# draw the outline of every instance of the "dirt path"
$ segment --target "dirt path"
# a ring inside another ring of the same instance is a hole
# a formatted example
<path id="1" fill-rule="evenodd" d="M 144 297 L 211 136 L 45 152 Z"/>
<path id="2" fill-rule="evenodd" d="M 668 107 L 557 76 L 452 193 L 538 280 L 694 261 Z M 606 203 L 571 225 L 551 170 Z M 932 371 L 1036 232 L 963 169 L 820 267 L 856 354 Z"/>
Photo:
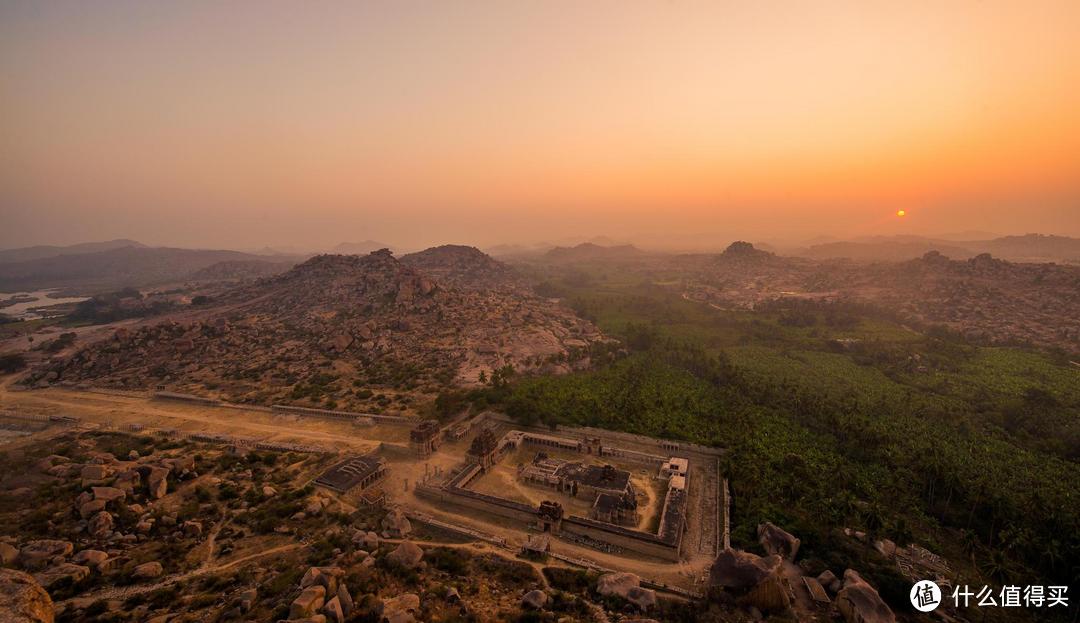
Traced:
<path id="1" fill-rule="evenodd" d="M 323 431 L 309 422 L 299 423 L 280 418 L 280 422 L 253 422 L 250 415 L 243 417 L 228 417 L 228 413 L 211 407 L 195 408 L 188 405 L 157 402 L 141 397 L 50 389 L 11 393 L 4 392 L 2 404 L 33 405 L 37 407 L 51 407 L 63 412 L 73 413 L 86 420 L 99 424 L 146 423 L 151 419 L 162 418 L 181 422 L 220 432 L 224 429 L 229 433 L 279 440 L 285 438 L 301 440 L 307 443 L 332 447 L 349 447 L 367 450 L 374 444 L 354 436 Z"/>
<path id="2" fill-rule="evenodd" d="M 209 534 L 206 543 L 208 549 L 206 557 L 201 566 L 203 567 L 207 567 L 212 563 L 215 558 L 215 544 L 216 538 L 220 532 L 227 524 L 231 522 L 232 517 L 222 517 L 222 519 L 216 522 Z"/>
<path id="3" fill-rule="evenodd" d="M 211 566 L 204 565 L 192 570 L 167 576 L 152 584 L 133 585 L 107 588 L 94 592 L 87 593 L 59 602 L 58 606 L 65 606 L 76 601 L 80 602 L 115 599 L 126 599 L 136 595 L 147 593 L 198 577 L 224 571 L 257 559 L 275 555 L 307 547 L 308 543 L 290 543 L 245 556 L 221 565 Z"/>

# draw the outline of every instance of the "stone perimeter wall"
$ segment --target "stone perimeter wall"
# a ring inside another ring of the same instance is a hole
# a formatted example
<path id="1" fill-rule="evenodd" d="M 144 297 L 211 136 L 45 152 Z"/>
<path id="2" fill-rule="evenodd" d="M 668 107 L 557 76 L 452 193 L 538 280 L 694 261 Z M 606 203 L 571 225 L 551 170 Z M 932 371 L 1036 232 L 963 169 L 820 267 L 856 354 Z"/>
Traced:
<path id="1" fill-rule="evenodd" d="M 571 516 L 563 519 L 561 525 L 562 531 L 608 543 L 627 550 L 673 562 L 680 560 L 680 549 L 678 543 L 670 544 L 651 534 L 608 525 L 581 517 Z M 527 525 L 534 525 L 539 521 L 537 509 L 518 503 L 456 487 L 439 487 L 418 483 L 413 487 L 416 495 L 442 503 L 448 503 L 521 522 Z"/>

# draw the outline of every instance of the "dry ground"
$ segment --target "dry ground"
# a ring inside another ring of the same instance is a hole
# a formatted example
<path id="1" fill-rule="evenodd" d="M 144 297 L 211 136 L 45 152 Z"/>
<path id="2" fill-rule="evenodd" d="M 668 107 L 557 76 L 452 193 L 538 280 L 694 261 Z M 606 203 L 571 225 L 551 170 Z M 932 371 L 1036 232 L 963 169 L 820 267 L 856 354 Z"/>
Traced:
<path id="1" fill-rule="evenodd" d="M 407 444 L 408 428 L 400 426 L 359 427 L 350 423 L 292 416 L 282 416 L 260 411 L 199 405 L 150 399 L 134 393 L 80 391 L 57 388 L 28 391 L 9 391 L 10 381 L 0 386 L 0 412 L 39 415 L 68 415 L 80 417 L 82 427 L 124 430 L 129 424 L 141 424 L 148 429 L 161 428 L 252 437 L 274 441 L 318 445 L 343 454 L 352 454 L 376 451 L 388 462 L 390 476 L 382 483 L 391 503 L 506 540 L 511 547 L 522 544 L 529 536 L 525 527 L 469 510 L 434 504 L 413 494 L 415 482 L 434 477 L 437 467 L 443 477 L 463 464 L 467 441 L 446 444 L 430 458 L 422 460 L 414 456 Z M 552 543 L 553 550 L 565 555 L 588 560 L 607 568 L 633 572 L 645 577 L 689 589 L 700 589 L 700 579 L 713 557 L 698 551 L 699 536 L 692 534 L 701 521 L 693 517 L 696 509 L 692 498 L 690 530 L 686 562 L 672 563 L 630 555 L 616 556 L 557 540 Z M 500 487 L 514 482 L 505 473 L 515 473 L 518 458 L 512 456 L 502 464 L 492 480 L 501 496 L 510 491 L 533 502 L 551 498 L 539 489 Z M 651 510 L 663 500 L 654 490 L 645 504 Z M 21 439 L 29 440 L 57 434 L 53 428 Z M 635 471 L 635 487 L 647 477 L 638 466 Z M 643 522 L 653 520 L 651 512 L 643 512 Z"/>

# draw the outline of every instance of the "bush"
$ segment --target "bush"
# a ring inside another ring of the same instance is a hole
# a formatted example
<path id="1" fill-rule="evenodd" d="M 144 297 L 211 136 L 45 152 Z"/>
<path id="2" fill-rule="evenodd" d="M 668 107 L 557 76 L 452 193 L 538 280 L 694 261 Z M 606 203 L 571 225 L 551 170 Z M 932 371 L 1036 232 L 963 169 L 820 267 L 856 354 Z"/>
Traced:
<path id="1" fill-rule="evenodd" d="M 25 369 L 27 364 L 24 354 L 18 353 L 6 353 L 0 355 L 0 374 L 10 374 Z"/>

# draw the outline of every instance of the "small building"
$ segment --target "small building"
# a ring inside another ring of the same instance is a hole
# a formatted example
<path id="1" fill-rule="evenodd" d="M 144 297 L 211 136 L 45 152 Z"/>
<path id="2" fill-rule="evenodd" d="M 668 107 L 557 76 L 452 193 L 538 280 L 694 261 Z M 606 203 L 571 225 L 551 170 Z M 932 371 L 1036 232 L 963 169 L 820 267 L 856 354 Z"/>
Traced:
<path id="1" fill-rule="evenodd" d="M 425 420 L 420 422 L 410 431 L 410 446 L 419 458 L 427 458 L 437 450 L 440 444 L 440 431 L 438 423 L 433 420 Z"/>
<path id="2" fill-rule="evenodd" d="M 485 472 L 495 465 L 497 458 L 496 454 L 499 447 L 499 443 L 494 433 L 491 429 L 485 428 L 474 438 L 467 453 L 480 467 Z"/>
<path id="3" fill-rule="evenodd" d="M 522 467 L 519 472 L 520 478 L 526 482 L 550 487 L 574 497 L 581 495 L 593 496 L 605 493 L 630 500 L 636 500 L 636 495 L 630 480 L 630 472 L 608 465 L 586 465 L 580 462 L 550 458 L 545 452 L 539 452 L 530 464 Z"/>
<path id="4" fill-rule="evenodd" d="M 335 465 L 321 475 L 314 481 L 316 485 L 326 488 L 343 495 L 359 496 L 384 479 L 388 473 L 383 460 L 371 455 L 350 457 Z"/>
<path id="5" fill-rule="evenodd" d="M 546 556 L 550 550 L 550 537 L 546 534 L 537 534 L 529 536 L 527 540 L 522 547 L 522 553 L 526 555 L 530 555 L 538 557 Z"/>
<path id="6" fill-rule="evenodd" d="M 685 477 L 687 475 L 689 466 L 687 458 L 671 457 L 662 465 L 659 474 L 661 478 L 665 478 L 677 475 Z"/>
<path id="7" fill-rule="evenodd" d="M 633 524 L 637 522 L 636 502 L 630 504 L 626 497 L 605 493 L 597 495 L 590 513 L 592 519 L 603 522 L 618 525 Z"/>
<path id="8" fill-rule="evenodd" d="M 628 471 L 620 469 L 608 464 L 602 465 L 586 465 L 576 462 L 568 462 L 563 465 L 555 472 L 563 483 L 573 483 L 574 495 L 582 493 L 597 495 L 602 493 L 606 493 L 622 497 L 637 498 L 630 480 L 631 475 Z"/>
<path id="9" fill-rule="evenodd" d="M 554 501 L 546 500 L 541 502 L 537 510 L 537 514 L 539 526 L 538 527 L 546 533 L 558 534 L 561 528 L 562 520 L 564 516 L 564 510 L 561 504 Z"/>
<path id="10" fill-rule="evenodd" d="M 445 436 L 451 441 L 459 441 L 463 439 L 468 435 L 472 428 L 472 421 L 456 424 L 446 431 Z"/>

